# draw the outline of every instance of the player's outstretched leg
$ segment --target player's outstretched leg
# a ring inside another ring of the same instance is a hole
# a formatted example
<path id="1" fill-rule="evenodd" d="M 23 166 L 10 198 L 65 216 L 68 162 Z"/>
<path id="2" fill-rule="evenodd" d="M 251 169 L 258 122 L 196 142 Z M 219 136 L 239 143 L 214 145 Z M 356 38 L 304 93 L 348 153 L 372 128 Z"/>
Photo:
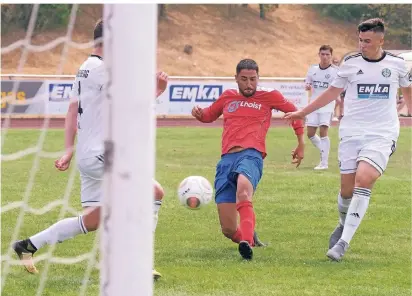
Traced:
<path id="1" fill-rule="evenodd" d="M 157 231 L 156 230 L 158 219 L 158 214 L 162 204 L 162 200 L 164 196 L 164 191 L 161 185 L 156 181 L 154 181 L 154 198 L 155 196 L 154 203 L 154 227 L 153 232 Z M 158 280 L 162 275 L 154 269 L 153 268 L 152 275 L 153 273 L 153 278 L 154 280 Z"/>
<path id="2" fill-rule="evenodd" d="M 237 190 L 236 194 L 237 202 L 237 210 L 239 214 L 240 218 L 240 228 L 242 235 L 242 239 L 239 244 L 239 252 L 241 256 L 245 259 L 250 260 L 253 258 L 253 253 L 252 246 L 254 245 L 254 241 L 255 215 L 252 203 L 253 190 L 253 186 L 246 176 L 239 174 L 237 180 Z"/>
<path id="3" fill-rule="evenodd" d="M 344 227 L 343 225 L 344 225 L 349 206 L 352 199 L 352 189 L 349 189 L 350 193 L 346 193 L 351 196 L 349 197 L 351 198 L 343 198 L 340 192 L 338 195 L 337 202 L 338 206 L 339 220 L 338 224 L 332 233 L 330 237 L 329 244 L 329 248 L 327 249 L 331 249 L 338 241 L 341 238 Z M 354 181 L 354 176 L 347 175 L 343 175 L 342 178 L 347 178 L 350 182 L 353 178 Z M 353 184 L 352 187 L 350 188 L 353 188 Z"/>
<path id="4" fill-rule="evenodd" d="M 86 234 L 90 231 L 94 231 L 98 228 L 100 221 L 100 207 L 88 209 L 86 213 L 78 217 L 67 218 L 59 221 L 48 228 L 24 240 L 15 242 L 12 246 L 17 255 L 22 262 L 28 272 L 33 273 L 38 273 L 37 269 L 33 263 L 33 256 L 36 251 L 47 244 L 53 244 L 60 243 L 81 234 Z"/>

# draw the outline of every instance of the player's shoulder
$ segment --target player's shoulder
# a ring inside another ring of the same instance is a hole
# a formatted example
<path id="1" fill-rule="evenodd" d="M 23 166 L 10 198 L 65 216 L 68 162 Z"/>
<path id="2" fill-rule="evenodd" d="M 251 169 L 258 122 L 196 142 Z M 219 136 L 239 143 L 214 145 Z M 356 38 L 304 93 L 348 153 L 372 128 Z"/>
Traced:
<path id="1" fill-rule="evenodd" d="M 406 64 L 406 62 L 404 58 L 393 54 L 385 51 L 386 54 L 385 59 L 386 61 L 390 63 L 396 67 L 405 68 Z"/>
<path id="2" fill-rule="evenodd" d="M 90 55 L 83 63 L 80 67 L 81 70 L 88 70 L 90 71 L 103 66 L 103 60 L 100 56 L 94 55 Z"/>
<path id="3" fill-rule="evenodd" d="M 386 56 L 390 59 L 392 59 L 396 61 L 404 61 L 404 58 L 400 56 L 398 56 L 387 51 L 385 51 Z"/>
<path id="4" fill-rule="evenodd" d="M 221 95 L 220 97 L 222 98 L 226 97 L 239 95 L 238 89 L 234 88 L 230 88 L 225 90 L 224 90 Z"/>
<path id="5" fill-rule="evenodd" d="M 345 57 L 344 61 L 345 63 L 357 61 L 357 60 L 362 59 L 362 55 L 361 53 L 357 53 L 355 54 L 350 55 L 346 57 Z"/>

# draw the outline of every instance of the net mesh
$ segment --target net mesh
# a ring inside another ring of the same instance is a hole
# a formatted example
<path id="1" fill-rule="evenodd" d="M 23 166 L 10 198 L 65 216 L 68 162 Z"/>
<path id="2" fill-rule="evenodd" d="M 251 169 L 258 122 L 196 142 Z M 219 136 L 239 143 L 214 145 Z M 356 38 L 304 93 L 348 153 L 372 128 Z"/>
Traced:
<path id="1" fill-rule="evenodd" d="M 33 145 L 16 151 L 8 151 L 9 142 L 18 141 L 10 132 L 11 116 L 3 116 L 13 113 L 14 109 L 22 103 L 14 95 L 2 96 L 2 104 L 8 104 L 7 114 L 2 113 L 2 131 L 1 138 L 2 150 L 1 161 L 3 169 L 2 179 L 4 180 L 4 174 L 14 173 L 15 168 L 9 164 L 30 160 L 29 168 L 27 172 L 27 182 L 21 196 L 16 197 L 14 202 L 10 196 L 10 192 L 3 188 L 1 209 L 2 221 L 2 250 L 1 259 L 2 267 L 1 290 L 2 295 L 52 295 L 47 292 L 48 283 L 55 275 L 53 264 L 66 265 L 81 264 L 82 275 L 76 275 L 82 279 L 78 287 L 78 294 L 69 293 L 73 295 L 85 295 L 88 287 L 93 270 L 99 267 L 96 259 L 99 247 L 99 234 L 92 237 L 89 251 L 82 254 L 71 252 L 72 256 L 58 256 L 54 254 L 56 245 L 50 247 L 34 257 L 34 264 L 42 262 L 37 285 L 24 292 L 19 291 L 17 278 L 24 272 L 20 262 L 17 258 L 11 246 L 14 241 L 21 239 L 23 233 L 28 234 L 24 230 L 27 225 L 25 221 L 37 221 L 26 218 L 31 215 L 42 216 L 55 211 L 58 215 L 51 215 L 52 220 L 47 220 L 48 226 L 68 216 L 77 216 L 80 209 L 72 206 L 70 200 L 72 195 L 78 196 L 78 192 L 74 192 L 77 173 L 76 166 L 72 164 L 67 177 L 63 196 L 49 196 L 46 205 L 40 206 L 33 197 L 33 189 L 38 188 L 38 175 L 44 160 L 52 167 L 52 160 L 62 155 L 64 151 L 47 151 L 45 145 L 49 130 L 50 118 L 45 115 L 38 137 Z M 60 76 L 68 59 L 69 48 L 86 49 L 93 47 L 93 41 L 82 43 L 72 41 L 72 36 L 79 8 L 78 4 L 72 4 L 68 25 L 65 36 L 59 37 L 46 44 L 38 45 L 31 44 L 39 10 L 40 4 L 33 4 L 30 19 L 27 26 L 25 38 L 1 48 L 1 57 L 21 48 L 21 55 L 15 73 L 21 74 L 30 53 L 50 51 L 59 46 L 63 46 L 55 74 Z M 20 80 L 14 80 L 11 94 L 16 94 L 19 88 Z M 36 104 L 36 99 L 24 101 L 24 104 Z M 35 226 L 36 231 L 44 230 Z"/>

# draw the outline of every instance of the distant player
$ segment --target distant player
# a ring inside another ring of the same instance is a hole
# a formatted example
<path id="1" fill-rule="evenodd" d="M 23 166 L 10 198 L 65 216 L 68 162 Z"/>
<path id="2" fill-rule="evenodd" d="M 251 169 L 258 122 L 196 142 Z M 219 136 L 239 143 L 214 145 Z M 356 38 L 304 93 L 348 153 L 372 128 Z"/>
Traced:
<path id="1" fill-rule="evenodd" d="M 320 151 L 320 163 L 313 169 L 318 170 L 323 170 L 328 169 L 328 162 L 330 147 L 330 140 L 328 136 L 328 130 L 332 119 L 335 106 L 335 102 L 331 102 L 313 113 L 307 115 L 306 120 L 307 132 L 307 136 L 315 147 Z M 310 66 L 305 82 L 307 91 L 311 91 L 311 100 L 317 97 L 328 88 L 331 83 L 336 77 L 338 67 L 332 64 L 332 58 L 333 50 L 331 46 L 327 45 L 322 45 L 320 48 L 318 53 L 320 60 L 319 64 Z M 320 138 L 316 133 L 318 126 L 319 128 Z"/>
<path id="2" fill-rule="evenodd" d="M 55 167 L 62 172 L 69 168 L 73 155 L 73 150 L 76 132 L 78 136 L 76 151 L 77 155 L 77 164 L 81 178 L 81 203 L 84 210 L 83 214 L 77 217 L 63 219 L 44 230 L 24 240 L 18 241 L 13 244 L 13 248 L 23 263 L 27 271 L 31 273 L 38 273 L 33 263 L 32 258 L 35 252 L 45 245 L 59 243 L 78 235 L 94 231 L 99 227 L 100 219 L 100 205 L 102 194 L 102 186 L 104 167 L 103 124 L 102 125 L 103 92 L 105 72 L 103 61 L 103 45 L 101 39 L 103 35 L 103 22 L 99 21 L 96 25 L 94 31 L 95 46 L 92 53 L 81 66 L 74 81 L 71 99 L 65 122 L 65 142 L 66 154 L 59 159 L 55 161 Z M 158 213 L 164 193 L 159 183 L 155 182 L 154 186 L 155 200 L 154 224 L 156 229 Z M 160 72 L 157 76 L 157 95 L 161 94 L 167 86 L 167 74 Z M 153 275 L 156 280 L 160 275 L 154 269 Z"/>
<path id="3" fill-rule="evenodd" d="M 263 160 L 266 156 L 265 138 L 271 121 L 272 111 L 274 109 L 286 112 L 297 110 L 296 106 L 285 99 L 281 93 L 277 91 L 261 90 L 257 89 L 259 78 L 259 69 L 257 63 L 250 59 L 243 59 L 237 65 L 235 78 L 238 85 L 238 90 L 227 90 L 208 108 L 201 108 L 197 106 L 192 109 L 192 115 L 198 120 L 205 123 L 213 122 L 223 114 L 224 119 L 221 160 L 217 165 L 214 185 L 215 189 L 215 195 L 222 232 L 226 237 L 239 244 L 239 253 L 245 259 L 250 260 L 253 256 L 252 246 L 260 245 L 254 231 L 255 227 L 255 215 L 252 203 L 252 197 L 262 176 Z M 293 162 L 299 166 L 304 155 L 303 123 L 300 119 L 292 123 L 298 141 L 298 147 L 292 152 Z M 239 213 L 240 219 L 240 226 L 237 221 Z"/>
<path id="4" fill-rule="evenodd" d="M 339 159 L 341 175 L 341 186 L 338 198 L 339 222 L 330 239 L 327 255 L 330 259 L 337 261 L 341 260 L 348 248 L 351 241 L 367 210 L 372 189 L 376 181 L 383 173 L 387 166 L 390 157 L 395 151 L 400 128 L 396 107 L 397 88 L 400 87 L 409 108 L 412 104 L 412 77 L 403 58 L 397 57 L 383 50 L 385 26 L 383 20 L 376 18 L 364 21 L 358 27 L 360 53 L 348 56 L 339 70 L 338 75 L 330 87 L 313 102 L 301 110 L 284 115 L 286 119 L 293 120 L 302 118 L 332 101 L 346 88 L 345 103 L 345 112 L 340 124 L 339 132 L 341 141 L 339 147 Z"/>

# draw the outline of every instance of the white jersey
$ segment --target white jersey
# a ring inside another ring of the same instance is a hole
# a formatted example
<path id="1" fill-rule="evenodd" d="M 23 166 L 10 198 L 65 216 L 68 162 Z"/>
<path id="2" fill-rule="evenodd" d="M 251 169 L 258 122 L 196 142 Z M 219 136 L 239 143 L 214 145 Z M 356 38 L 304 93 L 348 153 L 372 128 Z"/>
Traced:
<path id="1" fill-rule="evenodd" d="M 315 100 L 318 97 L 327 89 L 336 77 L 338 69 L 335 65 L 332 64 L 326 68 L 321 69 L 320 65 L 311 65 L 308 71 L 307 76 L 305 80 L 305 83 L 311 84 L 312 88 L 310 100 L 311 101 Z M 330 113 L 334 112 L 335 102 L 336 101 L 332 101 L 332 102 L 325 106 L 313 112 L 315 113 Z"/>
<path id="2" fill-rule="evenodd" d="M 411 85 L 412 79 L 404 59 L 385 52 L 381 59 L 373 61 L 364 58 L 360 53 L 347 57 L 337 73 L 338 77 L 333 81 L 332 86 L 339 88 L 346 88 L 344 107 L 344 115 L 340 123 L 339 133 L 341 138 L 346 136 L 367 135 L 378 135 L 396 141 L 399 135 L 399 120 L 397 112 L 397 93 L 398 87 L 407 87 Z"/>
<path id="3" fill-rule="evenodd" d="M 102 115 L 103 99 L 103 90 L 105 75 L 104 67 L 102 58 L 96 55 L 91 55 L 81 66 L 74 81 L 72 89 L 71 97 L 78 99 L 78 114 L 77 118 L 78 126 L 78 133 L 77 146 L 76 150 L 78 159 L 84 159 L 101 155 L 104 153 Z"/>

